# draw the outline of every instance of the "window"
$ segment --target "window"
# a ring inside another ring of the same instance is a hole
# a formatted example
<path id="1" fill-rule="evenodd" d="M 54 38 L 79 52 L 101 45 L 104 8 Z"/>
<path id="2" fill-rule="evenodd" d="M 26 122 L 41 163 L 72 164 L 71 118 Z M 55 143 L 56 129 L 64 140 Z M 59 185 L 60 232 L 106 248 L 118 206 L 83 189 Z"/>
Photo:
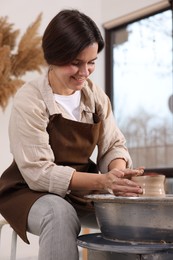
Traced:
<path id="1" fill-rule="evenodd" d="M 142 17 L 110 29 L 106 31 L 106 46 L 108 46 L 106 52 L 106 90 L 111 100 L 115 117 L 118 124 L 127 139 L 127 144 L 135 167 L 143 165 L 148 168 L 162 168 L 173 167 L 173 79 L 172 75 L 173 71 L 173 57 L 172 52 L 173 48 L 172 43 L 172 9 L 168 7 L 146 16 Z"/>

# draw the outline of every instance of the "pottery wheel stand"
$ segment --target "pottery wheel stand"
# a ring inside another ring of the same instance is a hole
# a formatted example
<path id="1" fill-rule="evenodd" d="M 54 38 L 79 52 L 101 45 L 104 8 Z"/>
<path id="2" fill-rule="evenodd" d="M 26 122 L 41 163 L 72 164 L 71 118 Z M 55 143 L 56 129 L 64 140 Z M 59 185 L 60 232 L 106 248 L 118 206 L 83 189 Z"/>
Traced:
<path id="1" fill-rule="evenodd" d="M 79 236 L 77 242 L 79 246 L 88 249 L 88 260 L 173 260 L 173 243 L 146 243 L 129 241 L 125 242 L 114 241 L 108 240 L 103 238 L 101 233 L 95 233 Z"/>

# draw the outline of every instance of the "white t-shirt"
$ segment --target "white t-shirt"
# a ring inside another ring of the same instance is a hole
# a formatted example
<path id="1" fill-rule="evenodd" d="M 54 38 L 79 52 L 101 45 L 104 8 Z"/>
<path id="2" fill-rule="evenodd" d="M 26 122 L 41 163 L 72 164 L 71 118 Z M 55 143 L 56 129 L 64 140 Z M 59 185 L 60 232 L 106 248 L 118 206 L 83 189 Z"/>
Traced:
<path id="1" fill-rule="evenodd" d="M 75 121 L 79 121 L 80 119 L 80 105 L 81 95 L 81 91 L 75 91 L 75 93 L 71 95 L 66 96 L 57 94 L 54 94 L 55 101 L 61 105 L 62 105 L 65 110 L 70 114 Z"/>

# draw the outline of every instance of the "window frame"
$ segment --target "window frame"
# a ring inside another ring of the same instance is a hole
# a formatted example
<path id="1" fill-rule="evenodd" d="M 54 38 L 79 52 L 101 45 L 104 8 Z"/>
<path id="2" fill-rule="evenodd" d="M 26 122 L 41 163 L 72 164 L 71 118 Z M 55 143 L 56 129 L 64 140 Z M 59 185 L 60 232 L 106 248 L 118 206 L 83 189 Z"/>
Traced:
<path id="1" fill-rule="evenodd" d="M 114 103 L 113 76 L 113 49 L 114 39 L 113 41 L 114 32 L 122 27 L 126 26 L 131 23 L 138 21 L 141 19 L 147 18 L 167 10 L 172 10 L 173 13 L 173 0 L 169 0 L 166 2 L 167 1 L 162 1 L 157 4 L 148 7 L 129 14 L 125 16 L 121 17 L 118 18 L 112 21 L 105 23 L 103 27 L 104 27 L 105 37 L 105 91 L 108 96 L 110 99 L 112 106 L 113 111 L 114 109 Z M 173 167 L 166 167 L 162 168 L 148 168 L 144 170 L 146 174 L 154 171 L 159 174 L 163 174 L 168 178 L 173 178 Z M 173 26 L 173 20 L 172 22 L 172 28 Z"/>
<path id="2" fill-rule="evenodd" d="M 131 23 L 144 19 L 162 12 L 168 10 L 172 10 L 173 12 L 173 0 L 171 0 L 167 2 L 161 0 L 161 3 L 153 5 L 150 7 L 144 8 L 129 14 L 127 16 L 123 16 L 112 21 L 108 22 L 104 24 L 105 38 L 105 91 L 108 96 L 110 99 L 112 106 L 113 110 L 114 108 L 114 103 L 113 98 L 114 94 L 113 87 L 113 46 L 114 42 L 113 37 L 115 31 Z"/>

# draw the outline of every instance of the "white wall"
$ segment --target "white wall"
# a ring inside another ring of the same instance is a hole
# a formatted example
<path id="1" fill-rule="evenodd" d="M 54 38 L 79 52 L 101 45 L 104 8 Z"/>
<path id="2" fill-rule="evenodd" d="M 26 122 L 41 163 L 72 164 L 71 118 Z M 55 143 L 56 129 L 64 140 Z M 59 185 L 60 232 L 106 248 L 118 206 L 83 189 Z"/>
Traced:
<path id="1" fill-rule="evenodd" d="M 121 0 L 102 0 L 102 20 L 103 22 L 107 22 L 119 17 L 123 16 L 127 14 L 135 11 L 147 6 L 149 6 L 156 3 L 166 1 L 164 2 L 168 2 L 168 0 Z"/>
<path id="2" fill-rule="evenodd" d="M 9 16 L 9 22 L 14 24 L 14 29 L 20 29 L 22 34 L 26 29 L 36 18 L 41 11 L 43 15 L 40 31 L 42 33 L 47 24 L 53 16 L 63 8 L 76 8 L 93 18 L 104 34 L 102 24 L 115 18 L 136 10 L 147 5 L 149 5 L 160 1 L 158 0 L 94 0 L 90 1 L 86 0 L 65 0 L 61 1 L 55 0 L 46 0 L 42 1 L 38 0 L 0 0 L 0 16 Z M 7 108 L 3 112 L 0 108 L 0 175 L 7 166 L 11 163 L 12 157 L 9 150 L 8 129 L 8 125 L 12 101 L 11 99 Z M 18 242 L 17 259 L 28 259 L 33 260 L 37 259 L 38 243 L 38 238 L 35 236 L 29 235 L 31 242 L 31 246 L 29 246 L 19 239 Z M 104 88 L 104 52 L 102 52 L 99 57 L 96 70 L 92 78 L 100 87 Z M 8 259 L 9 251 L 8 253 L 10 234 L 9 226 L 3 229 L 3 243 L 0 250 L 0 259 L 4 260 Z M 36 76 L 36 73 L 30 73 L 23 78 L 27 80 Z"/>

